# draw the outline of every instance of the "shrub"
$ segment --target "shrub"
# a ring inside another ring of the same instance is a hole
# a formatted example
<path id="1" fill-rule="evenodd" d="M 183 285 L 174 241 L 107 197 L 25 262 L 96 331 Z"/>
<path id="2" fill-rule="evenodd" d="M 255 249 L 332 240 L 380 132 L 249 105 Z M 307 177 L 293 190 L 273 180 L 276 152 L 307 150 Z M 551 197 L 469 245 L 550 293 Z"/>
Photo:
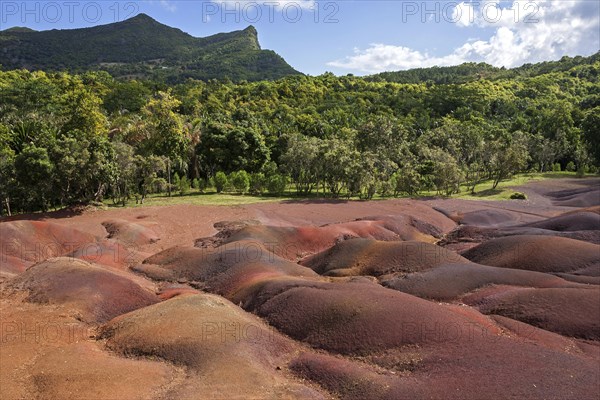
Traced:
<path id="1" fill-rule="evenodd" d="M 573 172 L 577 171 L 576 170 L 575 162 L 571 161 L 567 164 L 566 169 L 566 171 Z"/>
<path id="2" fill-rule="evenodd" d="M 254 194 L 262 194 L 264 191 L 267 185 L 267 180 L 264 174 L 262 173 L 255 173 L 250 176 L 250 192 Z"/>
<path id="3" fill-rule="evenodd" d="M 243 193 L 247 192 L 250 186 L 250 178 L 248 174 L 245 170 L 235 172 L 231 173 L 229 179 L 230 183 L 235 191 L 239 193 Z"/>
<path id="4" fill-rule="evenodd" d="M 199 179 L 198 186 L 198 188 L 200 192 L 204 192 L 209 186 L 210 182 L 204 179 Z"/>
<path id="5" fill-rule="evenodd" d="M 560 163 L 555 163 L 553 166 L 553 172 L 561 172 L 561 167 Z"/>
<path id="6" fill-rule="evenodd" d="M 511 194 L 510 199 L 519 200 L 526 200 L 527 198 L 526 194 L 525 194 L 521 192 L 515 192 Z"/>
<path id="7" fill-rule="evenodd" d="M 179 189 L 180 183 L 180 177 L 176 172 L 173 176 L 171 183 L 174 188 Z"/>
<path id="8" fill-rule="evenodd" d="M 267 189 L 269 193 L 275 195 L 279 195 L 283 194 L 288 184 L 288 180 L 286 176 L 278 174 L 274 174 L 267 178 Z"/>
<path id="9" fill-rule="evenodd" d="M 194 178 L 191 183 L 191 187 L 194 189 L 199 189 L 200 183 L 199 184 L 199 179 L 195 178 Z"/>
<path id="10" fill-rule="evenodd" d="M 190 182 L 187 176 L 184 175 L 180 180 L 179 187 L 179 191 L 180 195 L 183 195 L 189 192 L 190 186 Z"/>
<path id="11" fill-rule="evenodd" d="M 217 172 L 213 180 L 217 193 L 221 193 L 226 187 L 228 185 L 229 181 L 226 174 L 224 172 L 218 171 L 220 172 Z"/>

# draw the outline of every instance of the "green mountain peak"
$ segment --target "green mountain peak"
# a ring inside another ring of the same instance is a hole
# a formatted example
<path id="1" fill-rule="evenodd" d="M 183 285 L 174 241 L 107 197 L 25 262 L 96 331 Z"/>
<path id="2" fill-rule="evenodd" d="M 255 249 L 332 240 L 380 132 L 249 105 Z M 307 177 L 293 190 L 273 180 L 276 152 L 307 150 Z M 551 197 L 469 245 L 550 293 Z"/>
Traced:
<path id="1" fill-rule="evenodd" d="M 192 78 L 205 80 L 228 78 L 235 81 L 248 80 L 278 79 L 285 76 L 299 74 L 275 52 L 261 49 L 256 28 L 251 25 L 243 30 L 218 34 L 201 38 L 194 37 L 178 29 L 162 24 L 146 14 L 141 13 L 124 21 L 82 29 L 41 31 L 8 30 L 0 32 L 3 48 L 0 54 L 0 64 L 6 69 L 19 69 L 66 70 L 72 72 L 81 72 L 89 70 L 105 70 L 118 77 L 135 78 L 150 77 L 174 82 Z"/>

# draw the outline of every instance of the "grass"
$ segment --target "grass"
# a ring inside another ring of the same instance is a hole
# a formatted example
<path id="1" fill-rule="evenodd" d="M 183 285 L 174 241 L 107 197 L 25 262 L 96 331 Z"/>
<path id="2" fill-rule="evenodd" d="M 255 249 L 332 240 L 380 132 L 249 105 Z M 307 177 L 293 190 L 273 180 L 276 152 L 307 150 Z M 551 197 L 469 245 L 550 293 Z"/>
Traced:
<path id="1" fill-rule="evenodd" d="M 274 202 L 291 199 L 291 197 L 261 196 L 228 194 L 212 192 L 205 193 L 201 193 L 197 190 L 192 189 L 189 193 L 182 195 L 178 193 L 173 193 L 171 197 L 163 193 L 159 194 L 152 194 L 146 197 L 143 204 L 135 204 L 137 202 L 130 200 L 125 207 L 163 206 L 180 205 L 180 204 L 193 205 L 228 206 L 259 203 Z M 121 208 L 122 204 L 113 204 L 109 199 L 104 203 L 109 207 Z"/>
<path id="2" fill-rule="evenodd" d="M 453 195 L 453 198 L 477 200 L 510 200 L 510 196 L 515 192 L 515 187 L 524 185 L 530 182 L 539 181 L 550 179 L 567 178 L 575 178 L 577 173 L 571 172 L 547 172 L 545 173 L 531 173 L 519 174 L 507 180 L 501 181 L 495 189 L 492 188 L 493 184 L 492 180 L 485 181 L 476 186 L 476 194 L 471 194 L 466 187 L 462 187 L 461 193 Z"/>
<path id="3" fill-rule="evenodd" d="M 282 196 L 265 195 L 261 196 L 218 193 L 214 192 L 201 193 L 197 190 L 193 189 L 184 196 L 174 192 L 170 198 L 165 194 L 151 194 L 144 200 L 144 204 L 138 204 L 131 200 L 127 203 L 126 207 L 163 206 L 180 205 L 232 206 L 239 205 L 274 202 L 289 200 L 320 199 L 326 197 L 320 197 L 313 193 L 308 196 L 299 196 L 294 193 L 291 186 L 288 191 Z M 561 178 L 575 178 L 576 174 L 572 172 L 549 172 L 545 173 L 528 173 L 516 175 L 510 179 L 503 181 L 493 190 L 493 180 L 483 181 L 476 186 L 476 193 L 472 194 L 465 185 L 461 187 L 461 192 L 449 197 L 454 198 L 472 200 L 508 200 L 515 191 L 514 187 L 523 185 L 529 182 Z M 420 193 L 422 197 L 440 196 L 435 190 Z M 110 208 L 122 208 L 121 204 L 113 204 L 109 199 L 104 202 Z M 383 200 L 391 198 L 376 196 L 373 200 Z M 356 197 L 349 200 L 360 200 Z"/>

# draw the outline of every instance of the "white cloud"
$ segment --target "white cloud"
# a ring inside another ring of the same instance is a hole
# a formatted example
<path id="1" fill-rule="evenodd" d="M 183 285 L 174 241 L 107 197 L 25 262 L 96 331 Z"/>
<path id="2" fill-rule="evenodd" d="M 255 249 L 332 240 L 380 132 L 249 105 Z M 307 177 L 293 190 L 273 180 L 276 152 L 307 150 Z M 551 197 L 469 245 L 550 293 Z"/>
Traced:
<path id="1" fill-rule="evenodd" d="M 466 27 L 474 23 L 475 18 L 474 15 L 474 9 L 472 4 L 464 2 L 461 2 L 453 9 L 452 20 L 456 22 L 458 26 Z"/>
<path id="2" fill-rule="evenodd" d="M 476 10 L 469 4 L 459 3 L 460 9 L 454 11 L 453 17 L 459 27 L 466 29 L 491 28 L 496 30 L 488 40 L 470 40 L 443 57 L 432 56 L 427 53 L 405 47 L 382 44 L 373 44 L 365 50 L 355 49 L 354 54 L 343 59 L 330 62 L 329 66 L 360 71 L 369 73 L 419 67 L 456 65 L 468 61 L 486 62 L 495 66 L 514 67 L 526 63 L 559 58 L 564 55 L 592 54 L 600 50 L 600 5 L 593 1 L 557 1 L 541 0 L 535 3 L 524 1 L 513 1 L 509 7 L 500 7 L 497 2 L 487 1 Z M 466 12 L 473 12 L 473 18 L 462 15 Z"/>
<path id="3" fill-rule="evenodd" d="M 372 73 L 396 69 L 408 69 L 420 67 L 427 67 L 437 65 L 452 65 L 456 63 L 460 63 L 460 57 L 454 54 L 439 58 L 429 56 L 427 53 L 423 53 L 406 47 L 381 44 L 372 44 L 371 47 L 363 51 L 355 48 L 354 55 L 346 58 L 345 60 L 329 62 L 328 65 L 333 67 L 355 69 L 365 72 Z"/>
<path id="4" fill-rule="evenodd" d="M 176 5 L 171 1 L 169 0 L 160 0 L 160 5 L 165 9 L 168 11 L 173 12 L 175 12 L 177 9 Z"/>

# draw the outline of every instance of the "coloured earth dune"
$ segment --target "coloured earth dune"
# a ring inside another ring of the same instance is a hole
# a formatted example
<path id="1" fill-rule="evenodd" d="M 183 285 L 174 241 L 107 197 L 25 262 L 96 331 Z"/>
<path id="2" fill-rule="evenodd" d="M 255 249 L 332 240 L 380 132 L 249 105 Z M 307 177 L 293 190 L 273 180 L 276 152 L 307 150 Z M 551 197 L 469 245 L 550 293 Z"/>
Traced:
<path id="1" fill-rule="evenodd" d="M 0 399 L 422 399 L 596 399 L 600 393 L 600 192 L 598 179 L 537 181 L 517 189 L 530 195 L 528 200 L 486 201 L 446 199 L 363 201 L 298 200 L 233 206 L 203 206 L 181 205 L 89 211 L 70 216 L 54 213 L 15 216 L 0 222 L 0 335 Z"/>

